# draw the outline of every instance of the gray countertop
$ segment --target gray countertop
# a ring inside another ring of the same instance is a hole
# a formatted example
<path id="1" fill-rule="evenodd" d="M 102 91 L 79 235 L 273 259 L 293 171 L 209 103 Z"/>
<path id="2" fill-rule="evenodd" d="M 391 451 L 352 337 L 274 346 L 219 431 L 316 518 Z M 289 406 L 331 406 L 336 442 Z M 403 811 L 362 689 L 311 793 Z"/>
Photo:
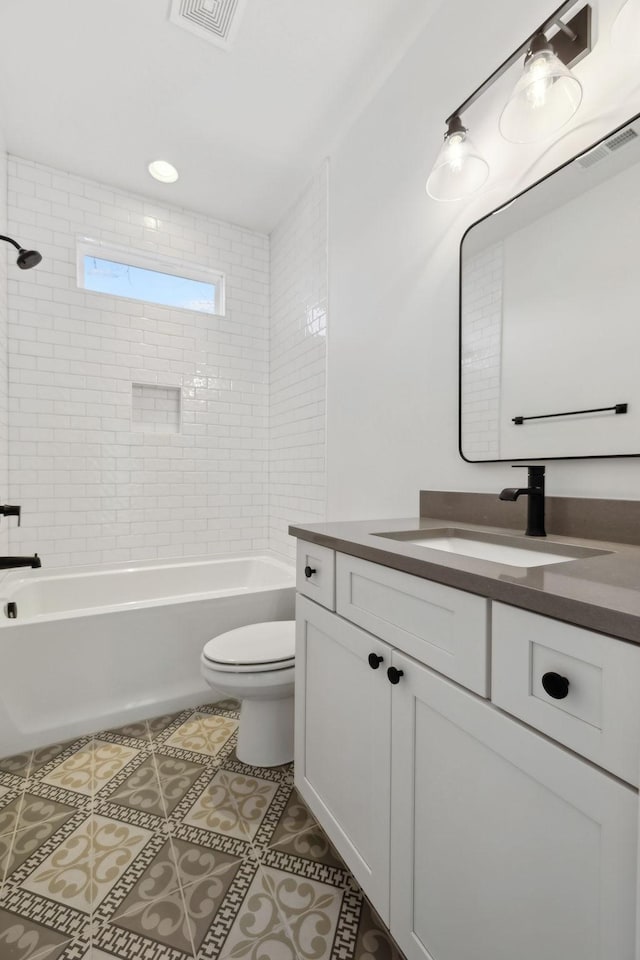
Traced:
<path id="1" fill-rule="evenodd" d="M 433 519 L 416 517 L 289 526 L 289 533 L 293 536 L 417 576 L 467 591 L 635 643 L 640 645 L 640 546 L 557 536 L 548 536 L 544 543 L 569 544 L 608 552 L 602 555 L 572 560 L 564 563 L 522 568 L 428 549 L 408 541 L 391 540 L 375 534 L 391 531 L 412 531 L 451 528 L 520 537 L 523 546 L 528 547 L 536 541 L 521 535 L 523 531 Z"/>

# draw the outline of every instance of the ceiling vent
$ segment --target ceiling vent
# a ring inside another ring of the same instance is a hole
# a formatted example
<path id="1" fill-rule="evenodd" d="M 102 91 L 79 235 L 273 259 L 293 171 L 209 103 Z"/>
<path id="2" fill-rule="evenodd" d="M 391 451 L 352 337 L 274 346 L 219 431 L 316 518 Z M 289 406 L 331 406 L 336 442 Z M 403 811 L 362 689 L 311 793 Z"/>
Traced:
<path id="1" fill-rule="evenodd" d="M 609 150 L 613 151 L 618 149 L 638 137 L 638 135 L 634 129 L 630 127 L 606 141 L 606 145 Z"/>
<path id="2" fill-rule="evenodd" d="M 224 49 L 229 49 L 239 22 L 245 0 L 172 0 L 169 18 L 171 22 Z"/>
<path id="3" fill-rule="evenodd" d="M 584 168 L 590 167 L 607 157 L 610 154 L 604 145 L 600 145 L 579 159 L 579 165 Z"/>
<path id="4" fill-rule="evenodd" d="M 578 160 L 579 165 L 584 168 L 591 167 L 611 154 L 636 139 L 638 135 L 634 128 L 628 127 L 627 129 L 615 135 L 604 143 L 598 145 Z"/>

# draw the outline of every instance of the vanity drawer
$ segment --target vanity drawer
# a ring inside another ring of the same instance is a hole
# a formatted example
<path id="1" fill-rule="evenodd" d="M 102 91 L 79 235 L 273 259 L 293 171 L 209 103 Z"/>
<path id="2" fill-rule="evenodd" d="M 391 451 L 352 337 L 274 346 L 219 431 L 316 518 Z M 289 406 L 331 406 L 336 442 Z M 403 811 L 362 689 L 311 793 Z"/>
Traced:
<path id="1" fill-rule="evenodd" d="M 299 539 L 297 543 L 296 580 L 297 591 L 331 610 L 335 610 L 335 551 L 329 548 L 313 544 Z"/>
<path id="2" fill-rule="evenodd" d="M 488 696 L 488 600 L 477 596 L 357 558 L 338 553 L 336 557 L 336 610 L 342 616 L 466 687 L 483 696 Z"/>
<path id="3" fill-rule="evenodd" d="M 494 603 L 492 637 L 492 700 L 496 705 L 633 785 L 639 784 L 640 730 L 640 711 L 636 708 L 640 684 L 640 647 L 594 632 L 499 603 Z M 568 680 L 568 688 L 559 680 L 549 674 Z M 542 684 L 546 674 L 547 690 Z"/>

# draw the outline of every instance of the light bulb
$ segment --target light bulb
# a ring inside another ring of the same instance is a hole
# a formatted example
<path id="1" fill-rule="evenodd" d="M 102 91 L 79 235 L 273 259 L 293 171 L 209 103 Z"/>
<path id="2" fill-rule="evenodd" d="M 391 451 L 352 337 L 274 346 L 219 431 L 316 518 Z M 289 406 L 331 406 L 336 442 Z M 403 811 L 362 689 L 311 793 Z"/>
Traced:
<path id="1" fill-rule="evenodd" d="M 458 133 L 449 136 L 448 145 L 449 165 L 452 172 L 459 172 L 462 167 L 464 153 L 462 145 L 464 142 L 464 136 Z"/>
<path id="2" fill-rule="evenodd" d="M 454 116 L 449 123 L 443 143 L 426 184 L 426 190 L 430 198 L 441 201 L 453 201 L 465 198 L 478 190 L 485 182 L 489 173 L 489 165 L 476 149 L 459 117 Z"/>
<path id="3" fill-rule="evenodd" d="M 526 58 L 523 72 L 502 112 L 499 124 L 501 133 L 506 140 L 518 143 L 531 142 L 549 137 L 568 122 L 574 115 L 582 101 L 582 85 L 556 55 L 544 35 L 539 35 L 533 40 Z"/>
<path id="4" fill-rule="evenodd" d="M 552 66 L 546 53 L 542 52 L 532 58 L 527 68 L 530 81 L 525 90 L 526 97 L 532 109 L 539 109 L 545 106 L 549 92 L 553 84 Z"/>

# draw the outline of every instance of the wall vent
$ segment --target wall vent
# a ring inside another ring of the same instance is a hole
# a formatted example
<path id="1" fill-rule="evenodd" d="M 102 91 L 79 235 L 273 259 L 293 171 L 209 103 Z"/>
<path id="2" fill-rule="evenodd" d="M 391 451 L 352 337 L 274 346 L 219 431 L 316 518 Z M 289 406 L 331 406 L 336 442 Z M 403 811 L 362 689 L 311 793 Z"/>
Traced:
<path id="1" fill-rule="evenodd" d="M 224 49 L 229 49 L 240 20 L 240 15 L 245 4 L 245 0 L 172 0 L 169 17 L 171 22 Z"/>
<path id="2" fill-rule="evenodd" d="M 579 159 L 577 164 L 584 168 L 588 168 L 603 160 L 612 153 L 625 146 L 637 138 L 638 134 L 633 127 L 629 127 L 615 135 L 604 143 L 597 146 Z"/>

